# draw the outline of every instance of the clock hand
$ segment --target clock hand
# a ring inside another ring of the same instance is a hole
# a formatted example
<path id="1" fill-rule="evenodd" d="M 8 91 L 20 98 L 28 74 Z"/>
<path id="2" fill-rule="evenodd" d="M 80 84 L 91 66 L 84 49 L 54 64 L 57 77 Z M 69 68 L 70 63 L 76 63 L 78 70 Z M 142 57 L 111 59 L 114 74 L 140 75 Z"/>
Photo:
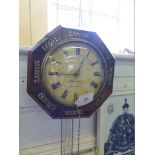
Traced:
<path id="1" fill-rule="evenodd" d="M 81 68 L 83 65 L 85 58 L 82 58 L 84 59 L 80 62 L 79 67 L 77 71 L 76 73 L 75 71 L 75 75 L 79 75 Z"/>
<path id="2" fill-rule="evenodd" d="M 80 63 L 79 67 L 77 71 L 76 73 L 75 71 L 75 75 L 79 75 L 81 68 L 83 65 L 84 61 L 88 56 L 91 52 L 90 50 Z"/>

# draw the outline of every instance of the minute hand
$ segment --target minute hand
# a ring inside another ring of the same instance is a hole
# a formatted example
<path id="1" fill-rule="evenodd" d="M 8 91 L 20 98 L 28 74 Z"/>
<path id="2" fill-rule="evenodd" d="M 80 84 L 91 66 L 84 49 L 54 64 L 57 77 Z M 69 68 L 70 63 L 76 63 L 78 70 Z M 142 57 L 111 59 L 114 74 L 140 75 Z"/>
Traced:
<path id="1" fill-rule="evenodd" d="M 83 65 L 85 58 L 83 58 L 83 59 L 80 63 L 79 67 L 76 73 L 76 75 L 79 75 L 81 68 Z"/>

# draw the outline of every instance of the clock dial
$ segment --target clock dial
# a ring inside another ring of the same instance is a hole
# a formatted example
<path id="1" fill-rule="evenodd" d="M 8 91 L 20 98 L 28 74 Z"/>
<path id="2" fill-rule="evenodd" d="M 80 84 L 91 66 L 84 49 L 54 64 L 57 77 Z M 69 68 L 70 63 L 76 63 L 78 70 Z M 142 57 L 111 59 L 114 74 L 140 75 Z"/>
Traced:
<path id="1" fill-rule="evenodd" d="M 43 84 L 45 89 L 50 95 L 53 99 L 62 104 L 73 106 L 78 98 L 80 96 L 84 95 L 88 93 L 94 93 L 94 97 L 96 97 L 99 93 L 100 92 L 105 80 L 105 70 L 106 68 L 103 60 L 100 54 L 93 48 L 87 44 L 80 42 L 71 42 L 69 43 L 65 43 L 60 46 L 54 51 L 50 51 L 49 49 L 48 53 L 45 58 L 44 61 L 42 68 L 43 75 L 42 78 Z"/>
<path id="2" fill-rule="evenodd" d="M 115 62 L 114 58 L 104 43 L 97 34 L 96 32 L 67 28 L 63 27 L 60 25 L 49 33 L 32 47 L 28 52 L 28 63 L 27 86 L 27 91 L 30 96 L 53 118 L 69 118 L 90 117 L 104 102 L 111 94 L 113 89 L 113 83 Z"/>

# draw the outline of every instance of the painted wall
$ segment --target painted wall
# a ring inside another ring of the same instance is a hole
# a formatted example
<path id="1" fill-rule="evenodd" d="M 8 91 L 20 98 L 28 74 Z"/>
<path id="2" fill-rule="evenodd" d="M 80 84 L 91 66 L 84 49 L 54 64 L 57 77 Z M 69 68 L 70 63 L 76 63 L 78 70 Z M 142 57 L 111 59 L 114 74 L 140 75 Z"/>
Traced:
<path id="1" fill-rule="evenodd" d="M 19 42 L 20 46 L 28 46 L 32 45 L 41 39 L 47 32 L 47 4 L 46 6 L 47 1 L 45 0 L 20 0 L 19 3 Z"/>
<path id="2" fill-rule="evenodd" d="M 31 33 L 30 26 L 30 16 L 29 7 L 30 3 L 29 5 L 29 0 L 20 0 L 19 3 L 19 44 L 25 46 L 25 45 L 30 46 L 31 44 L 31 35 L 30 31 Z"/>

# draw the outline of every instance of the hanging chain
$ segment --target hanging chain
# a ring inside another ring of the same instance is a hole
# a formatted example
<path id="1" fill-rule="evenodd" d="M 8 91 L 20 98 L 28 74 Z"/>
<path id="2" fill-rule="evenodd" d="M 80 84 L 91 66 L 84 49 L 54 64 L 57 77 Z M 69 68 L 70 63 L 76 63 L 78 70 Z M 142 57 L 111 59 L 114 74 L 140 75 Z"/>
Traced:
<path id="1" fill-rule="evenodd" d="M 76 108 L 77 106 L 78 117 L 79 115 L 79 120 L 78 133 L 78 146 L 77 155 L 79 155 L 80 147 L 80 115 L 79 110 L 77 105 Z"/>
<path id="2" fill-rule="evenodd" d="M 78 106 L 75 107 L 77 107 L 78 117 L 78 138 L 77 142 L 78 140 L 77 144 L 78 142 L 77 147 L 78 147 L 77 150 L 77 155 L 79 155 L 80 151 L 80 116 Z M 74 155 L 74 120 L 72 117 L 72 135 L 71 140 L 72 138 L 71 143 L 71 155 Z M 61 155 L 63 155 L 63 119 L 61 119 Z"/>
<path id="3" fill-rule="evenodd" d="M 74 119 L 72 117 L 72 148 L 71 152 L 72 150 L 71 155 L 73 155 L 74 151 Z"/>
<path id="4" fill-rule="evenodd" d="M 63 155 L 63 119 L 61 119 L 61 155 Z"/>

